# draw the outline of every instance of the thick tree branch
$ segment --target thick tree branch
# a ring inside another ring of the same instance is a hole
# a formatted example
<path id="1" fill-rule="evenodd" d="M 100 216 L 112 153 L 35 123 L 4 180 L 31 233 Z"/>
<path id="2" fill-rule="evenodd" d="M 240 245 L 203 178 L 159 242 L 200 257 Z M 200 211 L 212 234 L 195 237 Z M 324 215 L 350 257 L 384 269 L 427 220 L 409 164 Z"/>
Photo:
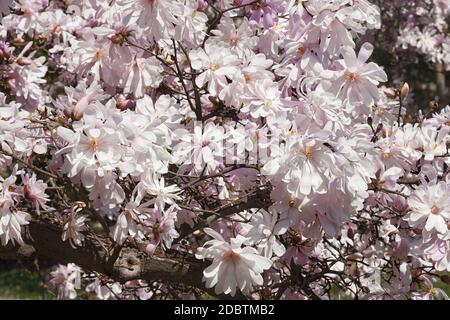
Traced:
<path id="1" fill-rule="evenodd" d="M 182 283 L 188 286 L 199 288 L 212 295 L 225 299 L 230 297 L 216 295 L 213 291 L 206 289 L 202 281 L 202 276 L 205 266 L 203 262 L 191 259 L 169 258 L 155 256 L 151 257 L 135 248 L 123 247 L 118 257 L 114 257 L 114 261 L 109 261 L 110 255 L 96 239 L 86 236 L 85 246 L 74 248 L 67 242 L 62 241 L 60 228 L 49 223 L 32 221 L 29 226 L 29 230 L 32 240 L 22 246 L 0 246 L 0 258 L 5 260 L 32 259 L 36 258 L 52 264 L 59 264 L 75 263 L 87 272 L 97 272 L 105 275 L 116 281 L 123 283 L 130 280 L 139 279 L 150 281 L 162 281 L 167 283 L 178 284 Z M 106 245 L 108 240 L 104 238 Z"/>

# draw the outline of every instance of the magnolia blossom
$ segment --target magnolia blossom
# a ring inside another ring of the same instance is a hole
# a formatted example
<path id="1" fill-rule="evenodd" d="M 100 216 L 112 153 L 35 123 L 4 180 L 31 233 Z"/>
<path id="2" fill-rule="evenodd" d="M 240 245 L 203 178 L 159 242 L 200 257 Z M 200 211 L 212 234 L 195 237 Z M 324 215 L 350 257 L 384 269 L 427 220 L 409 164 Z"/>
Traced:
<path id="1" fill-rule="evenodd" d="M 28 225 L 31 218 L 29 214 L 25 212 L 21 211 L 11 211 L 11 208 L 9 208 L 7 203 L 3 203 L 2 207 L 0 207 L 0 239 L 3 246 L 7 245 L 10 241 L 13 244 L 17 243 L 19 244 L 23 244 L 22 233 L 22 226 Z"/>
<path id="2" fill-rule="evenodd" d="M 238 71 L 237 65 L 239 65 L 239 61 L 238 57 L 225 47 L 221 48 L 215 48 L 211 45 L 207 44 L 204 49 L 206 50 L 200 49 L 190 54 L 191 63 L 194 70 L 203 71 L 196 78 L 196 85 L 201 87 L 207 84 L 208 91 L 213 95 L 218 94 L 227 84 L 227 77 L 231 78 L 234 73 Z"/>
<path id="3" fill-rule="evenodd" d="M 436 128 L 432 126 L 425 126 L 422 128 L 423 146 L 424 150 L 425 160 L 430 161 L 434 159 L 434 157 L 439 156 L 445 155 L 447 152 L 447 144 L 450 140 L 450 127 L 445 127 L 440 130 L 436 133 Z"/>
<path id="4" fill-rule="evenodd" d="M 58 133 L 69 145 L 65 148 L 60 150 L 61 153 L 67 153 L 67 168 L 69 177 L 74 177 L 79 175 L 85 187 L 90 188 L 94 186 L 98 176 L 103 176 L 105 172 L 113 169 L 121 156 L 120 142 L 116 133 L 113 129 L 105 128 L 101 129 L 97 128 L 90 128 L 82 132 L 74 133 L 67 129 L 60 127 Z"/>
<path id="5" fill-rule="evenodd" d="M 408 221 L 410 225 L 416 228 L 422 228 L 427 232 L 435 231 L 441 233 L 447 232 L 447 224 L 449 223 L 450 215 L 450 198 L 448 197 L 449 191 L 448 185 L 444 182 L 440 182 L 436 184 L 430 184 L 426 186 L 422 186 L 412 193 L 411 197 L 409 198 L 408 203 L 411 208 L 411 212 L 408 218 Z"/>
<path id="6" fill-rule="evenodd" d="M 15 201 L 18 195 L 14 190 L 17 188 L 14 184 L 16 180 L 15 174 L 4 180 L 0 177 L 0 238 L 2 246 L 6 246 L 10 242 L 13 244 L 23 244 L 22 233 L 22 226 L 28 225 L 32 217 L 26 212 L 21 211 L 14 208 Z"/>
<path id="7" fill-rule="evenodd" d="M 122 286 L 119 282 L 103 284 L 98 278 L 94 281 L 86 286 L 86 291 L 95 293 L 96 297 L 100 300 L 114 300 L 121 296 L 122 290 Z"/>
<path id="8" fill-rule="evenodd" d="M 50 273 L 51 278 L 49 282 L 54 289 L 57 293 L 58 299 L 75 299 L 77 295 L 76 289 L 80 289 L 81 285 L 81 270 L 76 264 L 70 263 L 66 265 L 59 265 L 55 270 Z"/>
<path id="9" fill-rule="evenodd" d="M 285 109 L 281 100 L 280 93 L 277 84 L 268 79 L 257 81 L 249 85 L 249 91 L 246 95 L 244 99 L 245 103 L 241 111 L 245 113 L 249 113 L 253 118 L 264 117 L 275 114 L 279 113 Z"/>
<path id="10" fill-rule="evenodd" d="M 226 136 L 222 128 L 217 126 L 210 122 L 203 127 L 195 125 L 194 132 L 191 136 L 186 136 L 184 131 L 180 131 L 178 132 L 181 142 L 175 146 L 175 150 L 174 154 L 176 158 L 178 158 L 180 162 L 193 165 L 195 169 L 201 172 L 206 165 L 208 171 L 216 169 L 222 160 L 224 153 L 224 144 Z"/>
<path id="11" fill-rule="evenodd" d="M 288 140 L 286 146 L 287 150 L 293 150 L 293 152 L 283 154 L 282 158 L 275 158 L 268 161 L 263 168 L 264 172 L 268 175 L 280 174 L 282 171 L 283 177 L 283 181 L 288 184 L 288 190 L 294 197 L 299 198 L 303 195 L 308 195 L 312 192 L 324 193 L 326 189 L 326 183 L 327 179 L 325 173 L 325 168 L 331 168 L 333 161 L 331 150 L 327 147 L 323 145 L 319 139 L 314 139 L 303 137 L 293 137 Z M 287 166 L 283 165 L 289 163 Z"/>
<path id="12" fill-rule="evenodd" d="M 138 225 L 139 221 L 145 219 L 146 215 L 145 214 L 146 210 L 138 205 L 135 201 L 132 201 L 127 204 L 125 209 L 117 218 L 116 224 L 112 231 L 112 237 L 114 241 L 121 245 L 130 237 L 139 239 L 141 237 L 141 233 L 139 232 Z"/>
<path id="13" fill-rule="evenodd" d="M 285 248 L 281 242 L 277 239 L 277 235 L 284 233 L 282 228 L 277 223 L 277 215 L 266 211 L 262 211 L 254 214 L 252 214 L 252 219 L 249 224 L 245 224 L 243 227 L 245 230 L 243 236 L 249 239 L 248 244 L 256 244 L 258 251 L 266 257 L 270 259 L 274 253 L 277 256 L 282 256 L 285 252 Z"/>
<path id="14" fill-rule="evenodd" d="M 175 185 L 166 186 L 164 178 L 159 179 L 155 174 L 149 172 L 143 176 L 141 181 L 137 187 L 137 191 L 138 195 L 135 201 L 140 201 L 145 193 L 147 193 L 150 195 L 155 196 L 154 200 L 150 200 L 154 205 L 163 208 L 166 204 L 173 205 L 176 200 L 180 200 L 182 198 L 177 194 L 182 190 Z"/>
<path id="15" fill-rule="evenodd" d="M 379 99 L 379 94 L 377 86 L 380 82 L 387 82 L 387 75 L 379 66 L 372 62 L 366 63 L 373 51 L 373 45 L 366 43 L 362 45 L 362 46 L 357 57 L 353 48 L 347 47 L 342 48 L 342 52 L 344 59 L 340 61 L 343 70 L 338 72 L 338 77 L 333 82 L 331 90 L 338 95 L 338 97 L 349 102 L 350 104 L 355 105 L 362 104 L 366 106 L 369 106 Z"/>
<path id="16" fill-rule="evenodd" d="M 75 248 L 82 245 L 85 238 L 82 232 L 87 231 L 87 227 L 86 224 L 87 220 L 88 220 L 86 216 L 78 215 L 85 205 L 84 203 L 82 204 L 73 206 L 69 211 L 68 209 L 67 215 L 63 219 L 66 221 L 63 228 L 62 238 L 63 242 L 69 240 L 71 246 Z"/>
<path id="17" fill-rule="evenodd" d="M 32 174 L 31 178 L 27 175 L 22 175 L 22 181 L 24 185 L 23 190 L 24 197 L 30 200 L 35 208 L 38 214 L 40 213 L 40 208 L 45 209 L 47 208 L 45 204 L 49 199 L 47 193 L 46 195 L 45 190 L 48 185 L 41 180 L 37 180 L 36 174 Z"/>
<path id="18" fill-rule="evenodd" d="M 259 23 L 262 17 L 264 27 L 268 28 L 272 26 L 277 17 L 277 14 L 283 10 L 283 1 L 277 0 L 262 0 L 255 3 L 251 0 L 244 0 L 243 2 L 244 4 L 248 3 L 251 4 L 245 8 L 251 12 L 251 16 L 249 20 L 251 25 L 255 25 Z"/>
<path id="19" fill-rule="evenodd" d="M 256 44 L 257 39 L 253 34 L 248 21 L 246 18 L 237 26 L 235 24 L 232 19 L 228 17 L 224 17 L 224 23 L 220 24 L 217 29 L 212 31 L 218 41 L 223 42 L 230 46 L 233 51 L 237 52 L 238 55 L 241 56 L 250 52 L 250 48 Z"/>
<path id="20" fill-rule="evenodd" d="M 174 239 L 178 238 L 179 234 L 175 228 L 175 222 L 177 218 L 177 210 L 174 204 L 166 210 L 162 210 L 160 207 L 156 206 L 154 210 L 152 210 L 150 216 L 144 223 L 146 229 L 146 233 L 150 241 L 146 248 L 147 252 L 151 255 L 156 251 L 157 246 L 161 244 L 164 249 L 170 249 Z"/>
<path id="21" fill-rule="evenodd" d="M 236 295 L 236 288 L 245 294 L 250 293 L 254 286 L 263 285 L 263 279 L 261 275 L 263 271 L 269 269 L 272 264 L 271 260 L 258 254 L 257 250 L 249 246 L 241 247 L 247 238 L 240 236 L 236 238 L 232 238 L 230 243 L 226 242 L 220 234 L 209 228 L 203 230 L 214 239 L 206 242 L 203 247 L 199 248 L 196 254 L 197 259 L 212 259 L 213 263 L 203 271 L 203 278 L 206 283 L 207 288 L 215 287 L 215 292 L 218 294 L 222 293 Z"/>
<path id="22" fill-rule="evenodd" d="M 131 0 L 121 0 L 119 3 L 121 8 L 132 12 L 134 19 L 130 19 L 130 24 L 137 23 L 144 28 L 147 32 L 149 39 L 157 41 L 173 32 L 173 24 L 178 22 L 174 15 L 180 15 L 181 6 L 176 2 L 168 0 L 141 0 L 137 1 Z"/>
<path id="23" fill-rule="evenodd" d="M 73 246 L 66 251 L 54 250 L 55 264 L 87 250 L 100 257 L 90 274 L 71 264 L 58 266 L 49 276 L 49 288 L 61 299 L 75 299 L 79 290 L 86 290 L 82 297 L 101 299 L 193 299 L 205 291 L 213 295 L 226 294 L 251 299 L 448 299 L 436 286 L 436 280 L 449 281 L 442 273 L 450 270 L 449 152 L 450 114 L 443 78 L 450 69 L 450 0 L 397 1 L 375 0 L 182 0 L 91 0 L 87 1 L 7 0 L 0 3 L 0 62 L 2 73 L 0 100 L 0 246 L 31 245 L 40 251 L 48 232 L 58 231 L 61 237 L 54 245 Z M 142 266 L 155 265 L 161 270 L 154 278 L 117 282 L 117 276 L 144 270 L 122 268 L 135 262 Z M 189 270 L 198 274 L 173 276 L 178 270 Z M 206 285 L 189 281 L 202 275 Z"/>
<path id="24" fill-rule="evenodd" d="M 135 97 L 139 98 L 143 97 L 146 88 L 151 87 L 158 87 L 162 80 L 161 73 L 163 70 L 156 58 L 142 59 L 144 58 L 135 58 L 131 61 L 130 72 L 125 76 L 125 80 L 124 91 L 127 93 L 133 93 Z"/>

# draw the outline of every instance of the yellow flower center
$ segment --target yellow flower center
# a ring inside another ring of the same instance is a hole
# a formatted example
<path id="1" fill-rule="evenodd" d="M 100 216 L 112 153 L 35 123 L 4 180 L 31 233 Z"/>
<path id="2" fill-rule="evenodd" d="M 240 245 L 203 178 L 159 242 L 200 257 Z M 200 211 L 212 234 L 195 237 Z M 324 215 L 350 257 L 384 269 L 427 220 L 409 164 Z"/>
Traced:
<path id="1" fill-rule="evenodd" d="M 293 208 L 294 207 L 296 203 L 295 199 L 291 198 L 288 203 L 290 208 Z"/>
<path id="2" fill-rule="evenodd" d="M 92 139 L 89 144 L 92 150 L 97 151 L 99 149 L 100 145 L 100 141 L 97 139 Z"/>
<path id="3" fill-rule="evenodd" d="M 225 258 L 230 261 L 235 262 L 237 262 L 239 260 L 240 256 L 231 249 L 228 249 L 224 254 Z"/>
<path id="4" fill-rule="evenodd" d="M 99 49 L 95 52 L 95 56 L 94 57 L 96 61 L 98 61 L 102 60 L 104 55 L 103 54 L 101 50 Z"/>
<path id="5" fill-rule="evenodd" d="M 358 75 L 354 72 L 349 72 L 348 74 L 347 72 L 346 79 L 351 82 L 355 82 L 358 78 Z"/>
<path id="6" fill-rule="evenodd" d="M 438 206 L 434 205 L 433 205 L 431 209 L 431 213 L 434 214 L 438 214 L 440 212 L 440 208 Z"/>
<path id="7" fill-rule="evenodd" d="M 210 64 L 210 69 L 213 71 L 215 71 L 219 69 L 219 65 L 215 63 L 211 63 L 213 64 Z"/>
<path id="8" fill-rule="evenodd" d="M 383 152 L 382 155 L 382 159 L 385 160 L 389 159 L 392 155 L 390 152 L 386 151 L 387 152 Z"/>
<path id="9" fill-rule="evenodd" d="M 302 57 L 306 51 L 306 48 L 304 47 L 300 47 L 297 49 L 297 53 L 299 57 Z"/>
<path id="10" fill-rule="evenodd" d="M 251 81 L 251 75 L 249 73 L 245 72 L 244 71 L 243 76 L 246 83 L 247 83 Z"/>
<path id="11" fill-rule="evenodd" d="M 312 148 L 310 147 L 305 147 L 303 150 L 303 152 L 307 159 L 311 160 L 312 159 L 313 159 L 314 152 Z"/>

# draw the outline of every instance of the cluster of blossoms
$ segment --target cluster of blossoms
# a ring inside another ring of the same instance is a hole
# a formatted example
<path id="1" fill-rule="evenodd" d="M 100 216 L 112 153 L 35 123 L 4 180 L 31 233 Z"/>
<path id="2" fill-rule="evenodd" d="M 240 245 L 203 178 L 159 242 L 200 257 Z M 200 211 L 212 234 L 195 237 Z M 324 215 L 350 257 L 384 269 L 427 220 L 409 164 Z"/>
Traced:
<path id="1" fill-rule="evenodd" d="M 81 288 L 100 299 L 150 299 L 173 295 L 174 290 L 184 297 L 197 296 L 188 286 L 193 285 L 212 294 L 242 295 L 256 299 L 330 299 L 343 297 L 373 299 L 416 299 L 447 298 L 435 285 L 436 272 L 450 272 L 450 134 L 450 106 L 434 114 L 420 115 L 414 124 L 404 120 L 409 85 L 397 89 L 389 87 L 386 70 L 370 60 L 375 45 L 361 40 L 368 31 L 382 28 L 382 11 L 368 0 L 210 0 L 95 0 L 85 1 L 19 0 L 0 5 L 2 16 L 0 27 L 0 167 L 0 237 L 2 245 L 24 243 L 24 235 L 37 224 L 60 230 L 61 246 L 67 242 L 73 250 L 82 250 L 88 241 L 105 248 L 119 261 L 123 255 L 128 264 L 151 263 L 152 259 L 187 264 L 202 273 L 203 283 L 180 286 L 184 278 L 139 273 L 122 275 L 126 271 L 104 273 L 91 264 L 59 266 L 50 274 L 50 284 L 60 299 L 74 299 Z M 446 1 L 434 1 L 436 29 L 443 31 L 450 9 Z M 450 49 L 445 47 L 430 60 L 443 62 Z M 426 53 L 437 45 L 421 42 L 420 47 Z M 412 45 L 412 31 L 398 45 Z M 409 28 L 423 33 L 412 16 Z M 339 297 L 330 296 L 332 286 L 340 288 Z M 118 263 L 108 261 L 108 267 L 124 268 Z M 421 35 L 428 42 L 434 35 Z"/>
<path id="2" fill-rule="evenodd" d="M 410 98 L 414 96 L 414 104 L 410 106 L 411 116 L 419 110 L 426 110 L 430 100 L 439 100 L 443 105 L 448 104 L 450 92 L 447 88 L 447 74 L 450 69 L 450 38 L 448 33 L 450 20 L 450 2 L 446 0 L 403 0 L 397 1 L 379 0 L 375 3 L 380 6 L 382 24 L 379 30 L 367 33 L 366 37 L 369 41 L 377 43 L 377 60 L 389 69 L 390 77 L 399 86 L 401 81 L 406 81 L 412 84 Z"/>
<path id="3" fill-rule="evenodd" d="M 450 13 L 450 3 L 445 0 L 425 0 L 423 1 L 401 1 L 395 4 L 397 10 L 401 10 L 405 19 L 401 21 L 401 24 L 398 29 L 397 44 L 400 48 L 405 49 L 412 48 L 424 56 L 433 63 L 442 63 L 448 71 L 450 67 L 450 38 L 448 35 L 448 17 Z M 387 11 L 389 8 L 386 2 Z M 389 10 L 396 10 L 392 8 Z"/>

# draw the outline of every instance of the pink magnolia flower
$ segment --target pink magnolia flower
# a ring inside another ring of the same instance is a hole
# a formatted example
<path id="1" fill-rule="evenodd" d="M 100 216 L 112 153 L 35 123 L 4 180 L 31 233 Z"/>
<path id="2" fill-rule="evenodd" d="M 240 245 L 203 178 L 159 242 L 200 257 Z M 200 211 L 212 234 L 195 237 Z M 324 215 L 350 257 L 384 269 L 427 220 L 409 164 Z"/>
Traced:
<path id="1" fill-rule="evenodd" d="M 249 239 L 245 244 L 252 245 L 256 245 L 258 252 L 267 258 L 271 259 L 273 254 L 279 257 L 283 255 L 286 249 L 282 243 L 278 240 L 277 236 L 283 234 L 285 230 L 277 223 L 278 215 L 265 210 L 261 210 L 251 214 L 251 220 L 249 223 L 243 224 L 244 231 L 240 234 Z"/>
<path id="2" fill-rule="evenodd" d="M 6 246 L 10 241 L 13 245 L 17 243 L 21 245 L 23 241 L 21 233 L 22 231 L 22 226 L 29 224 L 29 220 L 31 220 L 31 216 L 27 213 L 14 208 L 15 200 L 19 197 L 16 191 L 17 187 L 15 184 L 16 178 L 15 176 L 16 172 L 15 172 L 7 179 L 0 178 L 0 238 L 2 246 Z"/>
<path id="3" fill-rule="evenodd" d="M 227 77 L 230 78 L 238 71 L 238 66 L 240 62 L 237 56 L 225 47 L 217 48 L 211 44 L 207 43 L 204 50 L 203 49 L 199 49 L 190 53 L 190 57 L 193 69 L 201 72 L 196 78 L 196 86 L 203 87 L 206 83 L 209 93 L 212 95 L 217 95 L 227 84 Z"/>
<path id="4" fill-rule="evenodd" d="M 264 27 L 268 28 L 272 27 L 274 23 L 277 19 L 277 15 L 283 11 L 284 7 L 284 2 L 279 0 L 260 0 L 255 2 L 254 0 L 245 0 L 241 3 L 245 4 L 249 4 L 245 9 L 251 13 L 251 16 L 248 22 L 252 25 L 256 25 L 260 23 L 262 17 Z"/>
<path id="5" fill-rule="evenodd" d="M 379 99 L 379 92 L 377 87 L 379 83 L 387 81 L 387 75 L 379 66 L 372 62 L 366 63 L 373 51 L 373 46 L 368 43 L 364 43 L 361 48 L 357 57 L 352 47 L 344 47 L 342 50 L 343 60 L 339 60 L 343 70 L 338 72 L 338 77 L 334 80 L 330 89 L 341 99 L 348 102 L 353 105 L 358 105 L 371 106 L 375 101 Z"/>
<path id="6" fill-rule="evenodd" d="M 36 174 L 33 174 L 31 177 L 27 174 L 22 174 L 23 190 L 23 194 L 26 199 L 30 200 L 33 206 L 36 210 L 39 215 L 40 213 L 40 209 L 46 210 L 48 207 L 44 204 L 49 200 L 48 196 L 44 191 L 48 188 L 47 184 L 42 181 L 44 180 L 37 180 Z"/>
<path id="7" fill-rule="evenodd" d="M 130 237 L 131 239 L 142 240 L 143 238 L 143 234 L 139 227 L 142 222 L 147 218 L 148 214 L 148 209 L 143 206 L 139 206 L 136 201 L 130 201 L 126 206 L 124 210 L 119 215 L 117 218 L 116 224 L 111 231 L 111 235 L 114 241 L 121 245 Z"/>
<path id="8" fill-rule="evenodd" d="M 157 206 L 151 211 L 149 217 L 144 223 L 146 230 L 146 234 L 150 241 L 146 248 L 146 250 L 149 255 L 153 255 L 158 245 L 160 245 L 165 249 L 170 249 L 172 245 L 173 240 L 179 237 L 179 233 L 175 230 L 175 222 L 177 219 L 177 209 L 175 205 L 172 205 L 166 210 Z"/>
<path id="9" fill-rule="evenodd" d="M 148 202 L 154 205 L 164 209 L 165 204 L 171 205 L 175 204 L 175 200 L 181 200 L 181 197 L 177 194 L 182 190 L 175 185 L 166 186 L 164 177 L 159 179 L 154 173 L 147 171 L 143 176 L 135 191 L 137 194 L 136 201 L 140 202 L 143 197 L 147 194 L 156 197 Z"/>
<path id="10" fill-rule="evenodd" d="M 212 264 L 203 271 L 203 279 L 206 283 L 207 288 L 215 287 L 215 292 L 218 294 L 222 293 L 236 295 L 236 288 L 245 294 L 249 294 L 255 286 L 263 285 L 263 279 L 261 275 L 263 271 L 269 269 L 272 264 L 271 260 L 258 254 L 257 250 L 248 246 L 242 247 L 247 238 L 240 236 L 236 238 L 232 238 L 230 243 L 226 242 L 220 234 L 208 227 L 203 230 L 214 239 L 205 243 L 202 247 L 198 248 L 196 255 L 196 259 L 213 259 Z"/>
<path id="11" fill-rule="evenodd" d="M 71 209 L 67 210 L 66 214 L 63 218 L 65 222 L 63 227 L 62 240 L 67 241 L 68 240 L 72 247 L 75 248 L 78 246 L 82 246 L 85 237 L 82 232 L 87 231 L 87 224 L 88 218 L 83 215 L 78 215 L 79 212 L 82 211 L 85 204 L 81 205 L 74 205 Z"/>
<path id="12" fill-rule="evenodd" d="M 94 292 L 98 300 L 116 300 L 118 296 L 119 297 L 121 296 L 122 292 L 122 286 L 121 284 L 117 282 L 111 283 L 105 283 L 101 281 L 97 278 L 92 282 L 88 285 L 86 287 L 86 292 Z"/>
<path id="13" fill-rule="evenodd" d="M 81 270 L 78 266 L 73 263 L 70 263 L 66 265 L 60 265 L 53 271 L 50 274 L 51 279 L 49 281 L 50 286 L 57 292 L 58 299 L 74 299 L 78 296 L 76 290 L 81 288 Z"/>
<path id="14" fill-rule="evenodd" d="M 442 181 L 436 184 L 430 184 L 418 187 L 411 195 L 408 201 L 408 203 L 411 209 L 411 212 L 407 219 L 410 225 L 415 228 L 424 229 L 424 231 L 429 232 L 435 231 L 442 234 L 447 232 L 447 224 L 449 223 L 450 215 L 450 197 L 448 197 L 449 191 L 450 191 L 448 185 Z"/>
<path id="15" fill-rule="evenodd" d="M 146 88 L 152 87 L 154 88 L 158 87 L 162 80 L 161 74 L 163 69 L 159 62 L 156 58 L 152 57 L 147 59 L 135 57 L 131 62 L 127 74 L 124 74 L 124 93 L 133 93 L 136 98 L 140 98 L 143 97 Z"/>

